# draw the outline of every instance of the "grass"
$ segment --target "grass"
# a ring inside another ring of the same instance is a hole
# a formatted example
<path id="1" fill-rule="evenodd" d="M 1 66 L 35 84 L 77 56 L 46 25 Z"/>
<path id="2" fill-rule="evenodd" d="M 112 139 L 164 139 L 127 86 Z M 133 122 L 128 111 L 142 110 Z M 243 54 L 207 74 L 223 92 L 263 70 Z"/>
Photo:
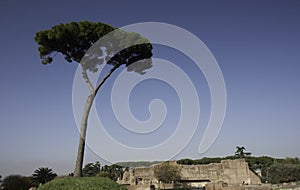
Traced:
<path id="1" fill-rule="evenodd" d="M 38 188 L 38 190 L 126 190 L 126 188 L 119 185 L 115 182 L 107 178 L 97 177 L 83 177 L 81 178 L 59 178 L 52 180 L 52 181 L 45 184 Z"/>

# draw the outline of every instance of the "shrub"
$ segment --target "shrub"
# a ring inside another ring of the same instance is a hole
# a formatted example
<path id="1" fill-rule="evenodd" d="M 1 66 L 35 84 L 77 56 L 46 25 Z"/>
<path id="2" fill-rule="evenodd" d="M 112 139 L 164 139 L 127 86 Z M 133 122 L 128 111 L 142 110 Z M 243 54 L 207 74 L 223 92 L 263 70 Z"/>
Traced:
<path id="1" fill-rule="evenodd" d="M 31 182 L 30 178 L 21 176 L 19 175 L 12 175 L 5 177 L 1 185 L 1 187 L 2 187 L 7 190 L 28 190 L 31 186 Z"/>
<path id="2" fill-rule="evenodd" d="M 45 184 L 38 188 L 38 190 L 126 190 L 126 188 L 119 185 L 113 181 L 107 178 L 97 177 L 82 177 L 80 178 L 59 178 Z"/>
<path id="3" fill-rule="evenodd" d="M 286 182 L 299 181 L 300 179 L 300 164 L 287 164 L 277 163 L 279 164 L 274 164 L 268 169 L 269 177 L 269 181 L 272 183 L 279 183 Z"/>
<path id="4" fill-rule="evenodd" d="M 41 167 L 43 168 L 39 168 L 35 170 L 33 175 L 32 176 L 32 181 L 38 185 L 39 184 L 45 184 L 45 183 L 50 181 L 54 179 L 54 178 L 58 175 L 51 170 L 53 169 L 45 168 Z"/>
<path id="5" fill-rule="evenodd" d="M 169 162 L 165 162 L 155 167 L 154 172 L 155 177 L 160 181 L 164 183 L 179 182 L 181 178 L 180 173 L 180 167 Z"/>

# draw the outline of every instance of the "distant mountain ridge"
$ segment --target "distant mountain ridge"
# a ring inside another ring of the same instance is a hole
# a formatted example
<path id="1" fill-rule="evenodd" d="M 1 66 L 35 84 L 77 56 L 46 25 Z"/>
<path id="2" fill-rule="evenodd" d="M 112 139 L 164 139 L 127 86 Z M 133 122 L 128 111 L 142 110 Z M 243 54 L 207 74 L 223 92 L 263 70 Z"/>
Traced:
<path id="1" fill-rule="evenodd" d="M 116 163 L 116 164 L 121 166 L 130 168 L 141 167 L 147 167 L 154 164 L 162 163 L 163 161 L 139 161 L 135 162 L 131 161 L 133 162 L 120 162 Z"/>

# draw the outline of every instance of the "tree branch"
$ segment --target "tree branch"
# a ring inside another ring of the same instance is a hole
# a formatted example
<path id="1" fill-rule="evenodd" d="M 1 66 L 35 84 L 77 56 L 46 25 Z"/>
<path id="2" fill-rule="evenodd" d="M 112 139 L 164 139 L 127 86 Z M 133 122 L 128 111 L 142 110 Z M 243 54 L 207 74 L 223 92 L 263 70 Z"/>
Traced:
<path id="1" fill-rule="evenodd" d="M 95 90 L 95 96 L 100 88 L 104 83 L 111 75 L 118 67 L 120 67 L 121 64 L 118 64 L 114 66 L 104 77 L 101 81 L 100 81 Z"/>
<path id="2" fill-rule="evenodd" d="M 82 69 L 82 74 L 84 79 L 87 84 L 87 85 L 90 90 L 90 91 L 94 91 L 94 88 L 90 81 L 86 71 L 85 69 Z"/>

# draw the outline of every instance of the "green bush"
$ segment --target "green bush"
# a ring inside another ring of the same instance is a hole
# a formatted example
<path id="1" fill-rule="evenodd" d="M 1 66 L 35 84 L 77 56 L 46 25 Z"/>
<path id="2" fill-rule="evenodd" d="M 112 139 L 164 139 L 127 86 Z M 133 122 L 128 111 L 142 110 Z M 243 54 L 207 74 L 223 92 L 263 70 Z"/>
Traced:
<path id="1" fill-rule="evenodd" d="M 4 188 L 6 190 L 28 190 L 31 186 L 31 182 L 30 178 L 21 176 L 19 175 L 11 175 L 6 177 L 5 177 L 3 181 L 2 182 L 0 189 Z"/>
<path id="2" fill-rule="evenodd" d="M 268 178 L 271 183 L 277 183 L 288 182 L 299 181 L 300 179 L 300 164 L 290 164 L 276 163 L 278 164 L 274 164 L 268 169 L 269 177 L 270 178 Z"/>
<path id="3" fill-rule="evenodd" d="M 83 177 L 81 178 L 59 178 L 45 184 L 38 188 L 38 190 L 126 190 L 126 188 L 119 185 L 113 181 L 107 178 L 97 177 Z"/>

